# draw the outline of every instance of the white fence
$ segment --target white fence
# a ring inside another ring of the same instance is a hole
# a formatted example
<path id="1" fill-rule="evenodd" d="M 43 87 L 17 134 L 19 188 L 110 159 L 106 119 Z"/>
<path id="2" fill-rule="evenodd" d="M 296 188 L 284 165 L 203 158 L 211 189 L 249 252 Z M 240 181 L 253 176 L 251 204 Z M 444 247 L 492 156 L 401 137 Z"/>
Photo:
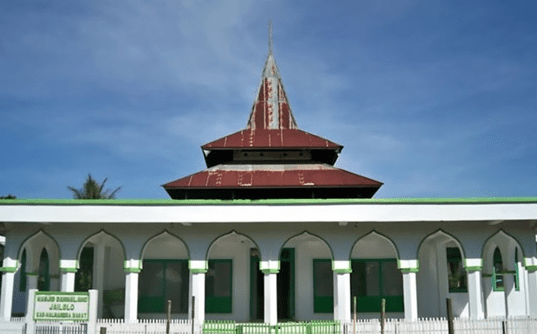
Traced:
<path id="1" fill-rule="evenodd" d="M 494 318 L 474 320 L 464 318 L 454 319 L 454 333 L 459 334 L 533 334 L 537 333 L 537 319 L 525 317 L 510 317 L 508 318 Z M 386 319 L 384 326 L 384 334 L 448 334 L 448 323 L 446 318 L 429 318 L 416 321 L 407 321 L 403 319 Z M 343 334 L 381 334 L 381 328 L 379 319 L 368 319 L 366 320 L 357 320 L 356 325 L 352 322 L 344 323 L 343 328 Z"/>
<path id="2" fill-rule="evenodd" d="M 163 319 L 142 319 L 138 320 L 138 323 L 126 323 L 122 320 L 116 319 L 99 319 L 96 326 L 97 334 L 100 333 L 101 328 L 106 328 L 106 334 L 161 334 L 166 333 L 167 320 Z M 170 334 L 190 334 L 192 331 L 192 325 L 190 320 L 185 320 L 173 319 L 170 323 Z M 92 332 L 87 334 L 93 334 Z"/>
<path id="3" fill-rule="evenodd" d="M 463 319 L 454 319 L 454 333 L 461 334 L 537 334 L 537 318 L 519 317 L 510 317 L 508 318 L 494 318 L 477 320 Z M 106 328 L 106 334 L 166 334 L 166 320 L 156 319 L 139 320 L 135 323 L 126 323 L 122 320 L 112 319 L 98 319 L 96 326 L 96 332 L 86 334 L 101 334 L 101 328 Z M 433 319 L 421 319 L 417 321 L 406 321 L 402 319 L 385 319 L 384 334 L 448 334 L 448 324 L 446 318 L 435 318 Z M 356 322 L 347 322 L 342 325 L 342 334 L 381 334 L 381 327 L 379 319 L 363 319 Z M 34 334 L 26 332 L 25 318 L 13 318 L 8 322 L 0 322 L 0 334 Z M 191 334 L 192 326 L 190 320 L 172 320 L 170 324 L 170 333 L 177 334 Z M 59 324 L 54 325 L 42 323 L 36 323 L 36 333 L 62 333 L 57 330 Z M 64 324 L 62 328 L 67 329 L 68 325 Z M 41 326 L 43 332 L 38 330 Z M 76 333 L 69 330 L 68 333 Z"/>

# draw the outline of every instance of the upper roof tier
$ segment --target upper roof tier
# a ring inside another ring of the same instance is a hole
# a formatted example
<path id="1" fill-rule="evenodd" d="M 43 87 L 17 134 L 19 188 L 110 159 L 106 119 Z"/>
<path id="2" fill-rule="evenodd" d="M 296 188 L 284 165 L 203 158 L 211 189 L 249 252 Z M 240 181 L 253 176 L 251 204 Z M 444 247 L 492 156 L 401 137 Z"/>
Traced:
<path id="1" fill-rule="evenodd" d="M 232 149 L 280 149 L 284 148 L 301 149 L 326 149 L 340 152 L 343 146 L 323 138 L 298 129 L 296 121 L 292 113 L 273 54 L 269 49 L 269 54 L 265 63 L 259 88 L 245 129 L 208 143 L 201 147 L 205 150 Z"/>

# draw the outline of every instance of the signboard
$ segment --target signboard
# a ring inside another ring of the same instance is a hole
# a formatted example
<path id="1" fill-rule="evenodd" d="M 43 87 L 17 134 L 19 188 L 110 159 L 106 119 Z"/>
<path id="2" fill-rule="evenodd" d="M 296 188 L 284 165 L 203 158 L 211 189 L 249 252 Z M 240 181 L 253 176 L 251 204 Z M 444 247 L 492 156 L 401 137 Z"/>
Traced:
<path id="1" fill-rule="evenodd" d="M 89 292 L 41 292 L 35 291 L 34 316 L 34 321 L 89 321 Z"/>

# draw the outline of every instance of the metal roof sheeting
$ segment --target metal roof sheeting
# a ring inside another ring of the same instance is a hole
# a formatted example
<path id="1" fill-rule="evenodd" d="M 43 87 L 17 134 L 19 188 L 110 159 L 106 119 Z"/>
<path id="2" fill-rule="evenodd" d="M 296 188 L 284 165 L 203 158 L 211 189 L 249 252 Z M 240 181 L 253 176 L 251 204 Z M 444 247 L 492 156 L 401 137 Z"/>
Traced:
<path id="1" fill-rule="evenodd" d="M 333 149 L 341 151 L 343 146 L 323 138 L 298 129 L 245 129 L 213 141 L 202 146 L 202 149 L 208 150 L 215 149 L 225 149 L 223 148 L 234 149 L 260 148 L 267 149 L 273 148 L 314 149 Z"/>
<path id="2" fill-rule="evenodd" d="M 163 185 L 164 189 L 183 188 L 241 188 L 245 187 L 258 188 L 325 187 L 379 187 L 383 184 L 375 180 L 324 164 L 298 164 L 296 165 L 286 164 L 280 165 L 219 165 Z"/>

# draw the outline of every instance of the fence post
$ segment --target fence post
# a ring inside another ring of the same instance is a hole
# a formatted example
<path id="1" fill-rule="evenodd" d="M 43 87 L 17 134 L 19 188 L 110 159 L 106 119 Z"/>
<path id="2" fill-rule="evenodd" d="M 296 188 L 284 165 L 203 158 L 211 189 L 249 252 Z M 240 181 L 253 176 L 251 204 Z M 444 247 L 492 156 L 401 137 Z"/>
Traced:
<path id="1" fill-rule="evenodd" d="M 357 313 L 357 298 L 355 295 L 353 298 L 353 334 L 356 334 L 356 327 Z"/>
<path id="2" fill-rule="evenodd" d="M 167 300 L 167 317 L 166 330 L 166 334 L 169 334 L 170 332 L 171 313 L 171 306 L 172 302 L 171 300 Z"/>
<path id="3" fill-rule="evenodd" d="M 191 320 L 192 334 L 195 334 L 195 296 L 192 296 L 192 305 Z"/>
<path id="4" fill-rule="evenodd" d="M 381 300 L 381 313 L 380 318 L 381 334 L 384 334 L 385 318 L 385 309 L 386 301 L 383 297 Z"/>
<path id="5" fill-rule="evenodd" d="M 448 333 L 450 334 L 454 334 L 453 313 L 452 306 L 452 302 L 451 298 L 447 298 L 446 301 L 447 312 L 448 328 Z"/>

